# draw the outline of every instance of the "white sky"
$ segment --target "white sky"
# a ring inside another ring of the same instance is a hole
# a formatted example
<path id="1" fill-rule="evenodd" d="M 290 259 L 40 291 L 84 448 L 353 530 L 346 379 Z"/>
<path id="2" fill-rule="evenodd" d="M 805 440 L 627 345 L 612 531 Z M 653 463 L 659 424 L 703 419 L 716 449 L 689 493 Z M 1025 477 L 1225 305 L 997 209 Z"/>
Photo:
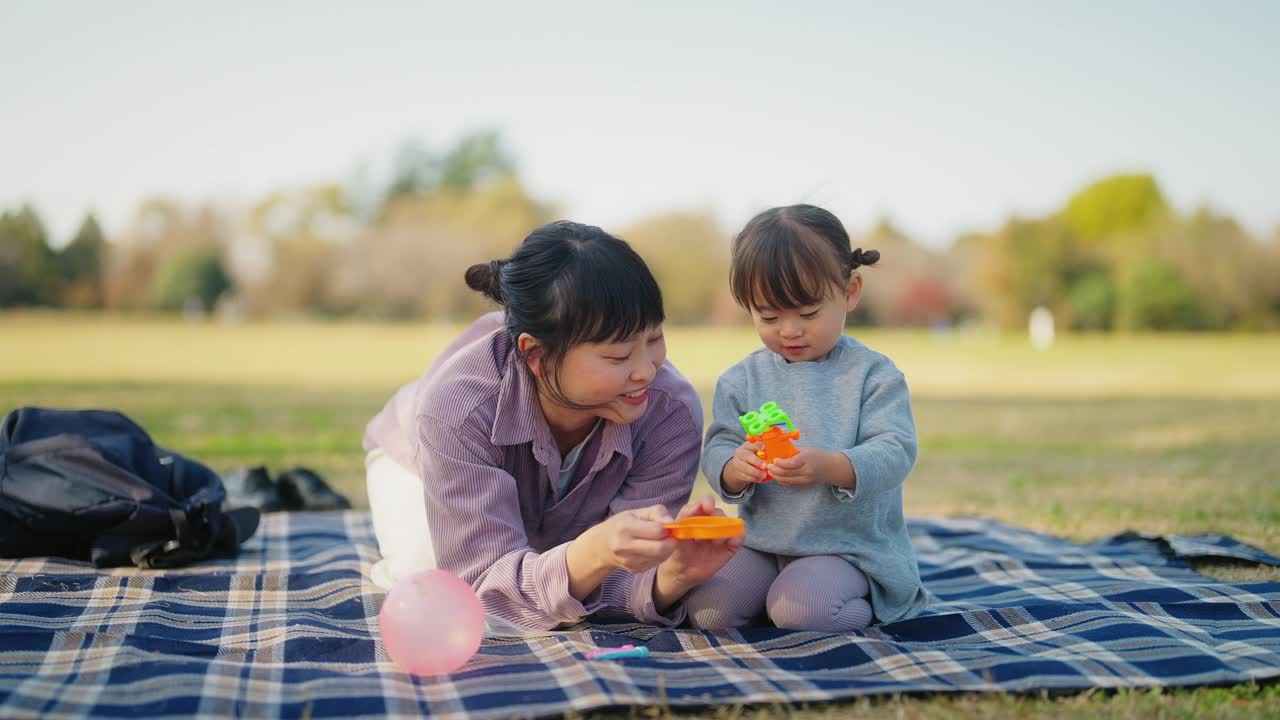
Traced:
<path id="1" fill-rule="evenodd" d="M 1036 214 L 1055 209 L 1079 186 L 1109 172 L 1150 171 L 1181 210 L 1207 202 L 1234 215 L 1258 234 L 1280 224 L 1280 2 L 876 2 L 701 3 L 151 2 L 0 1 L 0 208 L 33 202 L 60 245 L 87 209 L 97 211 L 110 231 L 118 229 L 147 195 L 245 202 L 278 188 L 351 179 L 362 164 L 381 163 L 408 136 L 441 148 L 470 128 L 500 129 L 533 193 L 570 217 L 618 231 L 646 214 L 673 209 L 710 209 L 729 232 L 761 208 L 801 200 L 826 205 L 857 232 L 884 215 L 926 243 L 944 244 L 961 231 L 995 228 L 1009 213 Z"/>

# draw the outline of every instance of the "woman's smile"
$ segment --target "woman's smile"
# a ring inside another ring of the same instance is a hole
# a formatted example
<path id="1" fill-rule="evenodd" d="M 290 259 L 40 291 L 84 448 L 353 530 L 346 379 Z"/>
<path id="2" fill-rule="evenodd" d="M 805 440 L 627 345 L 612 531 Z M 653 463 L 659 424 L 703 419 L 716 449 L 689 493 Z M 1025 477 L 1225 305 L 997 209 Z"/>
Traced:
<path id="1" fill-rule="evenodd" d="M 637 405 L 641 405 L 647 400 L 649 387 L 647 385 L 638 390 L 620 395 L 621 399 L 628 404 Z"/>

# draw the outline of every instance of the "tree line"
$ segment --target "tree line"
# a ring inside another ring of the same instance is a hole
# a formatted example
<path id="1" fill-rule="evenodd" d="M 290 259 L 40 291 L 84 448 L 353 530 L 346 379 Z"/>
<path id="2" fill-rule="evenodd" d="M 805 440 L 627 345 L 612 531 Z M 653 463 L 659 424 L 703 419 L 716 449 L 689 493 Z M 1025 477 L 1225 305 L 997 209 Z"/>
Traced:
<path id="1" fill-rule="evenodd" d="M 366 187 L 329 183 L 271 193 L 244 209 L 186 204 L 160 197 L 144 201 L 124 227 L 106 231 L 90 213 L 67 243 L 55 250 L 36 209 L 26 205 L 0 213 L 0 308 L 40 307 L 126 311 L 213 311 L 233 317 L 319 316 L 461 320 L 483 310 L 486 303 L 460 280 L 468 265 L 507 255 L 531 228 L 560 217 L 556 207 L 532 196 L 496 133 L 479 132 L 441 150 L 410 142 L 398 148 L 386 181 Z M 886 220 L 860 232 L 851 227 L 857 245 L 882 251 L 882 262 L 866 271 L 865 297 L 852 322 L 877 325 L 946 326 L 971 322 L 1021 328 L 1032 307 L 1047 306 L 1063 326 L 1084 331 L 1268 329 L 1280 328 L 1280 228 L 1268 238 L 1255 238 L 1230 216 L 1205 206 L 1184 214 L 1171 207 L 1151 175 L 1129 174 L 1102 178 L 1067 198 L 1061 208 L 1042 217 L 1011 217 L 998 229 L 961 236 L 945 249 L 923 247 Z M 727 291 L 729 234 L 706 212 L 669 212 L 612 231 L 632 243 L 652 267 L 661 284 L 672 321 L 684 323 L 732 322 L 743 318 Z"/>

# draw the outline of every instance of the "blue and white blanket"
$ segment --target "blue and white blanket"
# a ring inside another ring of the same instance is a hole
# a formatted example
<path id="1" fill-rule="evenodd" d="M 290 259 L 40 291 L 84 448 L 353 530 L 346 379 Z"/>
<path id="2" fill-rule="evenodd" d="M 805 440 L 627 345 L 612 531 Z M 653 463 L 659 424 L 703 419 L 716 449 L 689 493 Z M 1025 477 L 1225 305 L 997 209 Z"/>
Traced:
<path id="1" fill-rule="evenodd" d="M 912 520 L 911 529 L 925 584 L 936 599 L 925 615 L 847 636 L 756 628 L 715 633 L 634 625 L 589 626 L 537 639 L 487 640 L 475 658 L 449 678 L 417 678 L 403 673 L 388 659 L 378 640 L 377 615 L 383 596 L 366 578 L 376 552 L 367 513 L 271 515 L 240 557 L 171 571 L 103 570 L 56 559 L 0 560 L 0 717 L 342 717 L 429 714 L 444 717 L 530 717 L 616 705 L 811 702 L 890 693 L 1178 686 L 1240 682 L 1280 677 L 1280 583 L 1226 584 L 1190 570 L 1181 559 L 1214 555 L 1280 565 L 1280 558 L 1222 536 L 1160 537 L 1126 534 L 1083 545 L 978 518 Z M 650 658 L 586 661 L 587 651 L 629 642 L 650 647 Z"/>

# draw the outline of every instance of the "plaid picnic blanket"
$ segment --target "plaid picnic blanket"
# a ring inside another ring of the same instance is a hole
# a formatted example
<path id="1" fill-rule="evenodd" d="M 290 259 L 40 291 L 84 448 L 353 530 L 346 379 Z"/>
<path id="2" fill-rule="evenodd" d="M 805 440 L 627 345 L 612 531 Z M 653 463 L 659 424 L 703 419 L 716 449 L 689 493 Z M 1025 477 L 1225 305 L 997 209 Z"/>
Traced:
<path id="1" fill-rule="evenodd" d="M 615 705 L 667 703 L 676 706 L 728 703 L 820 701 L 881 693 L 1136 687 L 1238 682 L 1280 677 L 1280 583 L 1224 584 L 1192 572 L 1179 558 L 1217 555 L 1277 565 L 1279 558 L 1222 536 L 1160 537 L 1126 534 L 1083 545 L 978 518 L 913 520 L 911 526 L 923 576 L 936 601 L 925 615 L 848 636 L 754 628 L 716 633 L 632 625 L 591 626 L 537 639 L 488 640 L 467 667 L 447 678 L 415 678 L 398 670 L 379 645 L 376 621 L 382 597 L 365 577 L 377 555 L 366 513 L 271 515 L 240 558 L 169 571 L 106 570 L 59 560 L 0 561 L 0 717 L 343 717 L 429 714 L 444 717 L 529 717 Z M 647 644 L 653 653 L 646 659 L 587 661 L 585 652 L 626 642 Z"/>

